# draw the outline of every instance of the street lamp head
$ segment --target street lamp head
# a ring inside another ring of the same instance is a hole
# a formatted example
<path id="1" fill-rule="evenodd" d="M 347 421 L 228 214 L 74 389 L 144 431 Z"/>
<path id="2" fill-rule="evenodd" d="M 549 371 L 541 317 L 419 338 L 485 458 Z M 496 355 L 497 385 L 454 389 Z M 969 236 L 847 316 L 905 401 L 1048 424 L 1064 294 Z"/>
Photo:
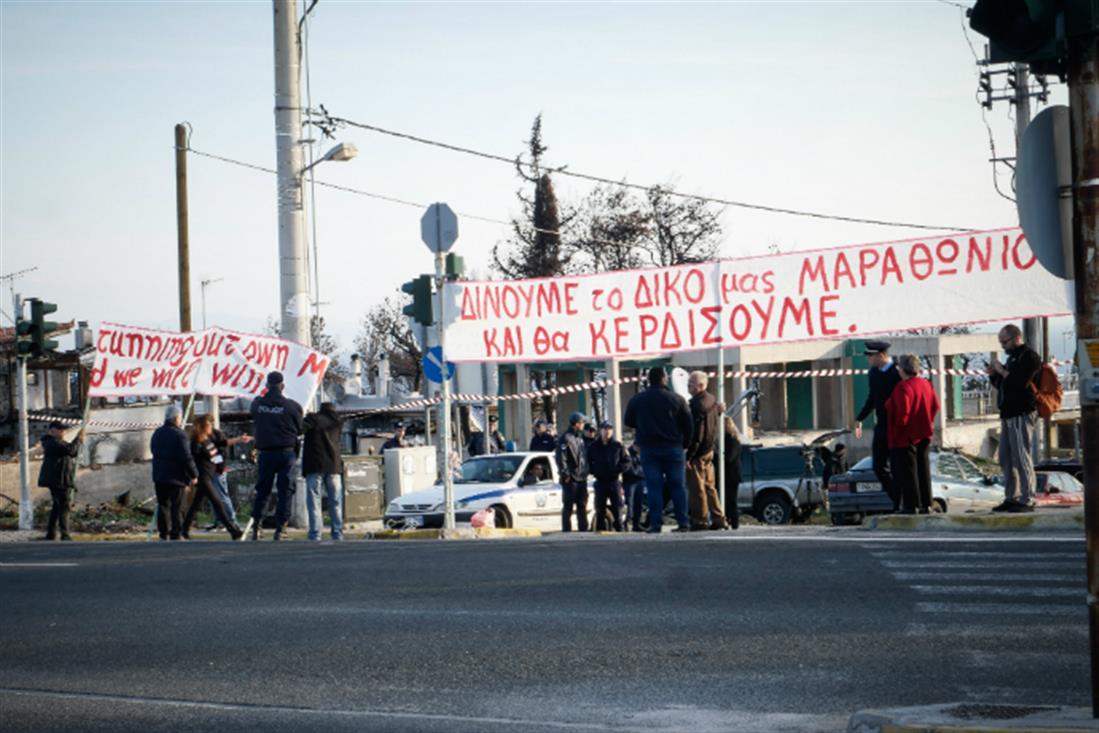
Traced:
<path id="1" fill-rule="evenodd" d="M 351 143 L 339 143 L 327 152 L 318 162 L 330 160 L 335 161 L 346 161 L 355 158 L 358 153 L 357 147 Z"/>

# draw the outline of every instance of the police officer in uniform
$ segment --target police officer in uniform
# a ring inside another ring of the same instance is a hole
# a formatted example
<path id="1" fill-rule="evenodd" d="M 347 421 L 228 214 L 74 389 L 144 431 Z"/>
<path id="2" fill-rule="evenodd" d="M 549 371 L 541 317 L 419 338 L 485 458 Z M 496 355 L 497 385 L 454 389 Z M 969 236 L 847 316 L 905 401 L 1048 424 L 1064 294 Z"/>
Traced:
<path id="1" fill-rule="evenodd" d="M 251 413 L 254 423 L 254 443 L 258 453 L 257 468 L 258 473 L 252 515 L 254 521 L 250 539 L 258 540 L 264 511 L 273 483 L 277 486 L 276 530 L 274 537 L 276 541 L 282 539 L 290 514 L 290 498 L 293 492 L 290 475 L 295 461 L 298 437 L 303 431 L 303 412 L 299 404 L 283 395 L 284 382 L 283 375 L 275 370 L 267 375 L 267 392 L 252 402 Z"/>
<path id="2" fill-rule="evenodd" d="M 397 422 L 394 426 L 394 435 L 385 442 L 381 448 L 382 453 L 388 450 L 406 447 L 405 436 L 405 427 L 403 422 Z"/>
<path id="3" fill-rule="evenodd" d="M 866 402 L 856 417 L 856 438 L 861 437 L 862 431 L 861 424 L 872 412 L 876 415 L 872 448 L 873 470 L 883 488 L 893 501 L 894 511 L 899 510 L 901 497 L 892 475 L 889 463 L 888 426 L 885 406 L 894 389 L 901 379 L 898 369 L 888 353 L 891 344 L 883 341 L 866 341 L 864 354 L 869 358 L 870 368 L 868 372 L 869 392 Z"/>

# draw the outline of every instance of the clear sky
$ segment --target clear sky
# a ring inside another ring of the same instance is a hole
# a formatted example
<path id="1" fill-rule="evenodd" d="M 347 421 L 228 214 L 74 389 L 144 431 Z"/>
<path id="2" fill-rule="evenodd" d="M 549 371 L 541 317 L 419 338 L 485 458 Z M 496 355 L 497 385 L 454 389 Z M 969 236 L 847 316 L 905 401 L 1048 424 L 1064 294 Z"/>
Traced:
<path id="1" fill-rule="evenodd" d="M 976 74 L 957 5 L 938 1 L 658 3 L 376 3 L 321 0 L 309 18 L 308 49 L 312 101 L 335 115 L 507 156 L 521 153 L 534 115 L 543 113 L 548 163 L 638 183 L 672 182 L 684 192 L 862 217 L 974 228 L 1010 227 L 1018 221 L 1013 205 L 994 192 L 987 131 L 974 98 Z M 272 3 L 268 2 L 2 2 L 0 6 L 0 271 L 40 268 L 18 282 L 18 291 L 59 303 L 58 316 L 172 328 L 178 325 L 173 126 L 189 121 L 196 149 L 274 168 Z M 207 289 L 209 323 L 256 331 L 279 310 L 275 176 L 192 156 L 189 163 L 193 323 L 201 324 L 200 280 L 224 277 Z M 316 207 L 322 310 L 343 347 L 350 348 L 363 312 L 432 264 L 419 236 L 420 209 L 318 187 Z M 502 220 L 518 212 L 514 168 L 359 130 L 343 130 L 336 137 L 356 144 L 361 154 L 351 162 L 321 164 L 317 178 L 418 203 L 446 201 L 457 211 Z M 907 238 L 921 231 L 792 217 L 729 208 L 724 215 L 723 256 Z M 493 244 L 507 236 L 507 227 L 462 218 L 456 249 L 474 269 L 486 274 Z M 987 114 L 1001 155 L 1013 152 L 1013 123 L 1003 102 Z M 560 178 L 558 197 L 578 201 L 589 185 Z M 0 307 L 10 315 L 10 292 L 3 288 Z M 1064 88 L 1055 86 L 1053 102 L 1064 102 Z"/>

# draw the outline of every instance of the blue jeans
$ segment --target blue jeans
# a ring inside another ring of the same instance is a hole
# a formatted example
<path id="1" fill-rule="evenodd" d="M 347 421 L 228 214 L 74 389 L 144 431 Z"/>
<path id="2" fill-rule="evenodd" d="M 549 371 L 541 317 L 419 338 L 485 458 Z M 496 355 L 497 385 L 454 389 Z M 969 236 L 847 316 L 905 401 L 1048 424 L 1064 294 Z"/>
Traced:
<path id="1" fill-rule="evenodd" d="M 647 448 L 641 447 L 641 463 L 645 478 L 649 510 L 649 519 L 650 529 L 659 529 L 662 525 L 664 506 L 664 488 L 666 483 L 674 505 L 675 517 L 679 528 L 689 527 L 685 478 L 686 459 L 684 449 L 678 447 L 656 448 Z"/>
<path id="2" fill-rule="evenodd" d="M 237 524 L 237 519 L 234 506 L 228 490 L 227 473 L 215 474 L 213 483 L 214 487 L 221 499 L 224 508 L 230 520 L 232 520 L 233 524 Z M 216 517 L 214 522 L 219 523 Z"/>
<path id="3" fill-rule="evenodd" d="M 294 491 L 289 475 L 295 462 L 295 452 L 291 449 L 282 450 L 260 451 L 258 455 L 257 468 L 258 473 L 252 517 L 258 526 L 262 521 L 264 511 L 274 483 L 277 487 L 276 528 L 285 527 L 290 515 L 290 497 Z"/>
<path id="4" fill-rule="evenodd" d="M 308 536 L 309 540 L 319 540 L 323 530 L 323 524 L 322 505 L 320 492 L 322 483 L 327 496 L 331 527 L 331 536 L 333 540 L 342 540 L 342 478 L 341 474 L 312 473 L 305 476 L 307 490 L 306 499 L 309 525 Z"/>

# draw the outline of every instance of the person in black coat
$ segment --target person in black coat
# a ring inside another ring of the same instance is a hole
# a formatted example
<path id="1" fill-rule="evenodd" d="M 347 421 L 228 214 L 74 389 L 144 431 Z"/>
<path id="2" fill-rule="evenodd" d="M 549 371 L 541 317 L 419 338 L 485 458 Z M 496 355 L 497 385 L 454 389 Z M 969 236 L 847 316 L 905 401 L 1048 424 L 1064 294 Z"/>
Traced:
<path id="1" fill-rule="evenodd" d="M 181 428 L 182 411 L 178 405 L 173 404 L 167 408 L 165 423 L 155 431 L 151 439 L 152 471 L 157 501 L 157 523 L 160 540 L 179 540 L 182 535 L 181 500 L 184 487 L 196 483 L 199 474 L 190 448 L 188 436 Z"/>
<path id="2" fill-rule="evenodd" d="M 638 532 L 642 530 L 641 523 L 642 508 L 645 495 L 645 478 L 640 459 L 640 451 L 636 443 L 632 443 L 628 450 L 628 464 L 622 473 L 622 477 L 625 489 L 625 497 L 629 511 L 629 519 L 632 532 Z"/>
<path id="3" fill-rule="evenodd" d="M 856 438 L 861 438 L 862 432 L 861 423 L 873 412 L 875 416 L 875 424 L 872 445 L 872 460 L 873 470 L 883 488 L 892 500 L 895 512 L 899 509 L 901 496 L 893 479 L 889 464 L 888 427 L 885 405 L 897 384 L 901 381 L 899 371 L 887 352 L 892 344 L 882 341 L 866 341 L 865 353 L 871 363 L 868 373 L 869 393 L 865 403 L 856 418 Z"/>
<path id="4" fill-rule="evenodd" d="M 197 483 L 191 503 L 183 519 L 181 535 L 184 539 L 189 539 L 189 531 L 199 507 L 204 499 L 209 501 L 218 520 L 228 531 L 233 540 L 239 540 L 244 533 L 225 509 L 221 496 L 215 485 L 218 468 L 225 462 L 213 439 L 213 419 L 209 414 L 194 418 L 190 449 L 197 471 Z"/>
<path id="5" fill-rule="evenodd" d="M 406 429 L 402 422 L 397 422 L 394 426 L 394 435 L 382 444 L 381 450 L 382 454 L 388 450 L 402 448 L 406 447 L 405 437 Z"/>
<path id="6" fill-rule="evenodd" d="M 530 442 L 529 451 L 536 452 L 553 452 L 556 447 L 556 441 L 552 435 L 548 432 L 548 423 L 543 419 L 537 419 L 534 424 L 534 431 L 535 433 Z"/>
<path id="7" fill-rule="evenodd" d="M 571 414 L 569 430 L 559 437 L 556 452 L 556 458 L 562 489 L 562 532 L 571 532 L 571 516 L 575 510 L 578 531 L 584 532 L 588 530 L 587 508 L 589 467 L 586 447 L 583 437 L 583 430 L 586 418 L 579 412 Z"/>
<path id="8" fill-rule="evenodd" d="M 738 431 L 732 418 L 726 415 L 723 419 L 724 433 L 725 498 L 725 513 L 729 529 L 737 529 L 739 525 L 739 517 L 738 500 L 739 486 L 742 479 L 741 454 L 741 443 Z"/>
<path id="9" fill-rule="evenodd" d="M 331 527 L 331 539 L 342 540 L 342 478 L 343 468 L 341 444 L 342 421 L 332 402 L 324 402 L 317 413 L 306 416 L 304 420 L 305 436 L 302 462 L 302 471 L 305 476 L 307 491 L 306 497 L 309 521 L 309 540 L 319 540 L 323 531 L 323 518 L 320 491 L 323 484 L 327 498 Z"/>
<path id="10" fill-rule="evenodd" d="M 685 451 L 690 443 L 693 431 L 693 422 L 686 400 L 667 388 L 667 375 L 661 367 L 653 367 L 648 374 L 649 387 L 632 397 L 627 405 L 623 420 L 625 425 L 635 429 L 636 441 L 640 448 L 642 466 L 645 473 L 650 521 L 649 534 L 662 532 L 665 484 L 672 498 L 678 527 L 674 531 L 689 532 L 685 475 L 686 466 Z"/>
<path id="11" fill-rule="evenodd" d="M 68 529 L 68 518 L 70 503 L 70 492 L 75 490 L 75 459 L 78 454 L 85 435 L 84 430 L 80 430 L 75 440 L 71 442 L 63 441 L 65 427 L 63 423 L 56 421 L 50 423 L 48 432 L 40 439 L 44 453 L 37 486 L 48 488 L 51 494 L 52 504 L 45 540 L 55 540 L 59 529 L 61 540 L 71 540 Z"/>
<path id="12" fill-rule="evenodd" d="M 590 471 L 595 478 L 595 531 L 606 531 L 606 507 L 609 499 L 612 516 L 612 525 L 615 532 L 623 531 L 622 518 L 622 504 L 620 490 L 620 475 L 630 467 L 628 455 L 622 443 L 614 438 L 614 425 L 608 421 L 603 421 L 600 425 L 600 437 L 588 445 L 587 452 Z"/>
<path id="13" fill-rule="evenodd" d="M 282 540 L 291 511 L 291 496 L 294 490 L 290 476 L 296 457 L 298 439 L 303 429 L 302 408 L 297 402 L 283 395 L 284 382 L 283 375 L 276 370 L 267 375 L 267 390 L 265 394 L 253 401 L 250 410 L 254 423 L 255 446 L 258 452 L 257 465 L 257 479 L 252 513 L 253 523 L 251 539 L 258 540 L 265 509 L 273 485 L 277 484 L 277 500 L 274 541 Z"/>

